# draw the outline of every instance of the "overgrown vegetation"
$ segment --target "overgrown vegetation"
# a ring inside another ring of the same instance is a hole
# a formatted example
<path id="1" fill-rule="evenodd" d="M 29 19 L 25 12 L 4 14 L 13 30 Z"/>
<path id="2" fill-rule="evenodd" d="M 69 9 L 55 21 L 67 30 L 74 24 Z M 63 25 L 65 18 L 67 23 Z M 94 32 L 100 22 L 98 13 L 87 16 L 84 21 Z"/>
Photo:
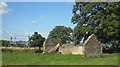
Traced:
<path id="1" fill-rule="evenodd" d="M 48 54 L 32 53 L 13 53 L 15 52 L 9 53 L 4 53 L 3 51 L 2 58 L 2 64 L 5 65 L 118 65 L 118 55 L 117 53 L 111 54 L 103 54 L 102 56 L 96 57 L 96 56 L 84 58 L 83 59 L 82 55 L 69 55 L 71 54 L 67 55 L 69 54 L 66 55 L 54 53 L 52 54 Z"/>

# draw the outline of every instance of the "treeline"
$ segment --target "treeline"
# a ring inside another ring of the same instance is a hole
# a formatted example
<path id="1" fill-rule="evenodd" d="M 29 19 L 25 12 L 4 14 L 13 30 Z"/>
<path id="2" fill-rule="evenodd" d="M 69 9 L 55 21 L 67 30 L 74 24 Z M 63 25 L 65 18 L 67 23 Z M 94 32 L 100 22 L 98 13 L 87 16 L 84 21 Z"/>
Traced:
<path id="1" fill-rule="evenodd" d="M 6 40 L 0 40 L 1 44 L 1 46 L 8 47 L 10 46 L 10 41 Z M 24 47 L 24 44 L 17 44 L 17 47 Z M 11 44 L 12 47 L 16 47 L 16 45 L 15 44 Z"/>
<path id="2" fill-rule="evenodd" d="M 10 45 L 10 41 L 5 40 L 1 40 L 0 42 L 2 43 L 2 46 L 8 47 Z"/>

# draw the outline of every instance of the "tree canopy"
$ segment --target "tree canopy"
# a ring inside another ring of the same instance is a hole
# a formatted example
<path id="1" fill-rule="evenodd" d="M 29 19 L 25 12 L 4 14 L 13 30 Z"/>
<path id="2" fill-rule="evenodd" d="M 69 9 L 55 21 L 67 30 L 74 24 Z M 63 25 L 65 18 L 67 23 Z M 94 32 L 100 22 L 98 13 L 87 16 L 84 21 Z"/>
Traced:
<path id="1" fill-rule="evenodd" d="M 71 28 L 69 27 L 70 28 L 63 26 L 57 26 L 51 31 L 50 32 L 49 37 L 51 37 L 56 40 L 56 43 L 61 43 L 62 44 L 72 41 L 72 32 L 73 32 Z"/>
<path id="2" fill-rule="evenodd" d="M 37 33 L 39 32 L 34 32 L 34 33 L 29 39 L 30 43 L 31 41 L 31 46 L 35 46 L 33 47 L 38 46 L 39 46 L 39 51 L 41 46 L 42 48 L 43 43 L 45 40 L 46 39 L 39 34 Z"/>
<path id="3" fill-rule="evenodd" d="M 116 45 L 120 45 L 120 39 L 119 35 L 120 31 L 120 2 L 108 2 L 110 3 L 106 2 L 76 2 L 75 6 L 74 4 L 73 7 L 73 14 L 74 14 L 72 18 L 71 17 L 71 21 L 73 24 L 77 24 L 75 28 L 74 29 L 73 38 L 74 36 L 75 42 L 80 43 L 76 41 L 79 41 L 83 39 L 83 38 L 87 39 L 86 38 L 93 33 L 97 36 L 98 40 L 102 42 L 103 43 L 111 43 Z"/>

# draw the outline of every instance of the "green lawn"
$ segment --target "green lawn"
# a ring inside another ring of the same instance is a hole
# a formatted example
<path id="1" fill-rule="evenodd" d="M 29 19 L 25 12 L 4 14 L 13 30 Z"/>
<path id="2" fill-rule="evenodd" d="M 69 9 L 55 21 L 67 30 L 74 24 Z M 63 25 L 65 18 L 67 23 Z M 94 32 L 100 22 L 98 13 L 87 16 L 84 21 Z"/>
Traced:
<path id="1" fill-rule="evenodd" d="M 5 65 L 118 65 L 118 53 L 110 54 L 105 54 L 99 57 L 93 57 L 83 58 L 82 55 L 69 55 L 55 54 L 56 53 L 50 54 L 43 54 L 27 53 L 2 53 L 2 64 Z"/>

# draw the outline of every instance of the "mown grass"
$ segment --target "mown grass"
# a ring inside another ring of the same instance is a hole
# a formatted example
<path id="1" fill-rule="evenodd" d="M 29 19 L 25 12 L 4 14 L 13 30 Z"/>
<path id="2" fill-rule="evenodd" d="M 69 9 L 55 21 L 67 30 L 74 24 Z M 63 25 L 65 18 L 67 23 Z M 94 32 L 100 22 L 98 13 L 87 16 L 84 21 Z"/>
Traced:
<path id="1" fill-rule="evenodd" d="M 51 54 L 47 54 L 31 53 L 18 53 L 10 52 L 12 53 L 3 52 L 2 55 L 2 64 L 5 65 L 118 65 L 118 53 L 108 54 L 104 54 L 101 56 L 97 57 L 93 56 L 95 57 L 91 57 L 83 58 L 82 55 L 72 55 L 68 54 L 70 55 L 66 55 L 55 53 Z"/>

